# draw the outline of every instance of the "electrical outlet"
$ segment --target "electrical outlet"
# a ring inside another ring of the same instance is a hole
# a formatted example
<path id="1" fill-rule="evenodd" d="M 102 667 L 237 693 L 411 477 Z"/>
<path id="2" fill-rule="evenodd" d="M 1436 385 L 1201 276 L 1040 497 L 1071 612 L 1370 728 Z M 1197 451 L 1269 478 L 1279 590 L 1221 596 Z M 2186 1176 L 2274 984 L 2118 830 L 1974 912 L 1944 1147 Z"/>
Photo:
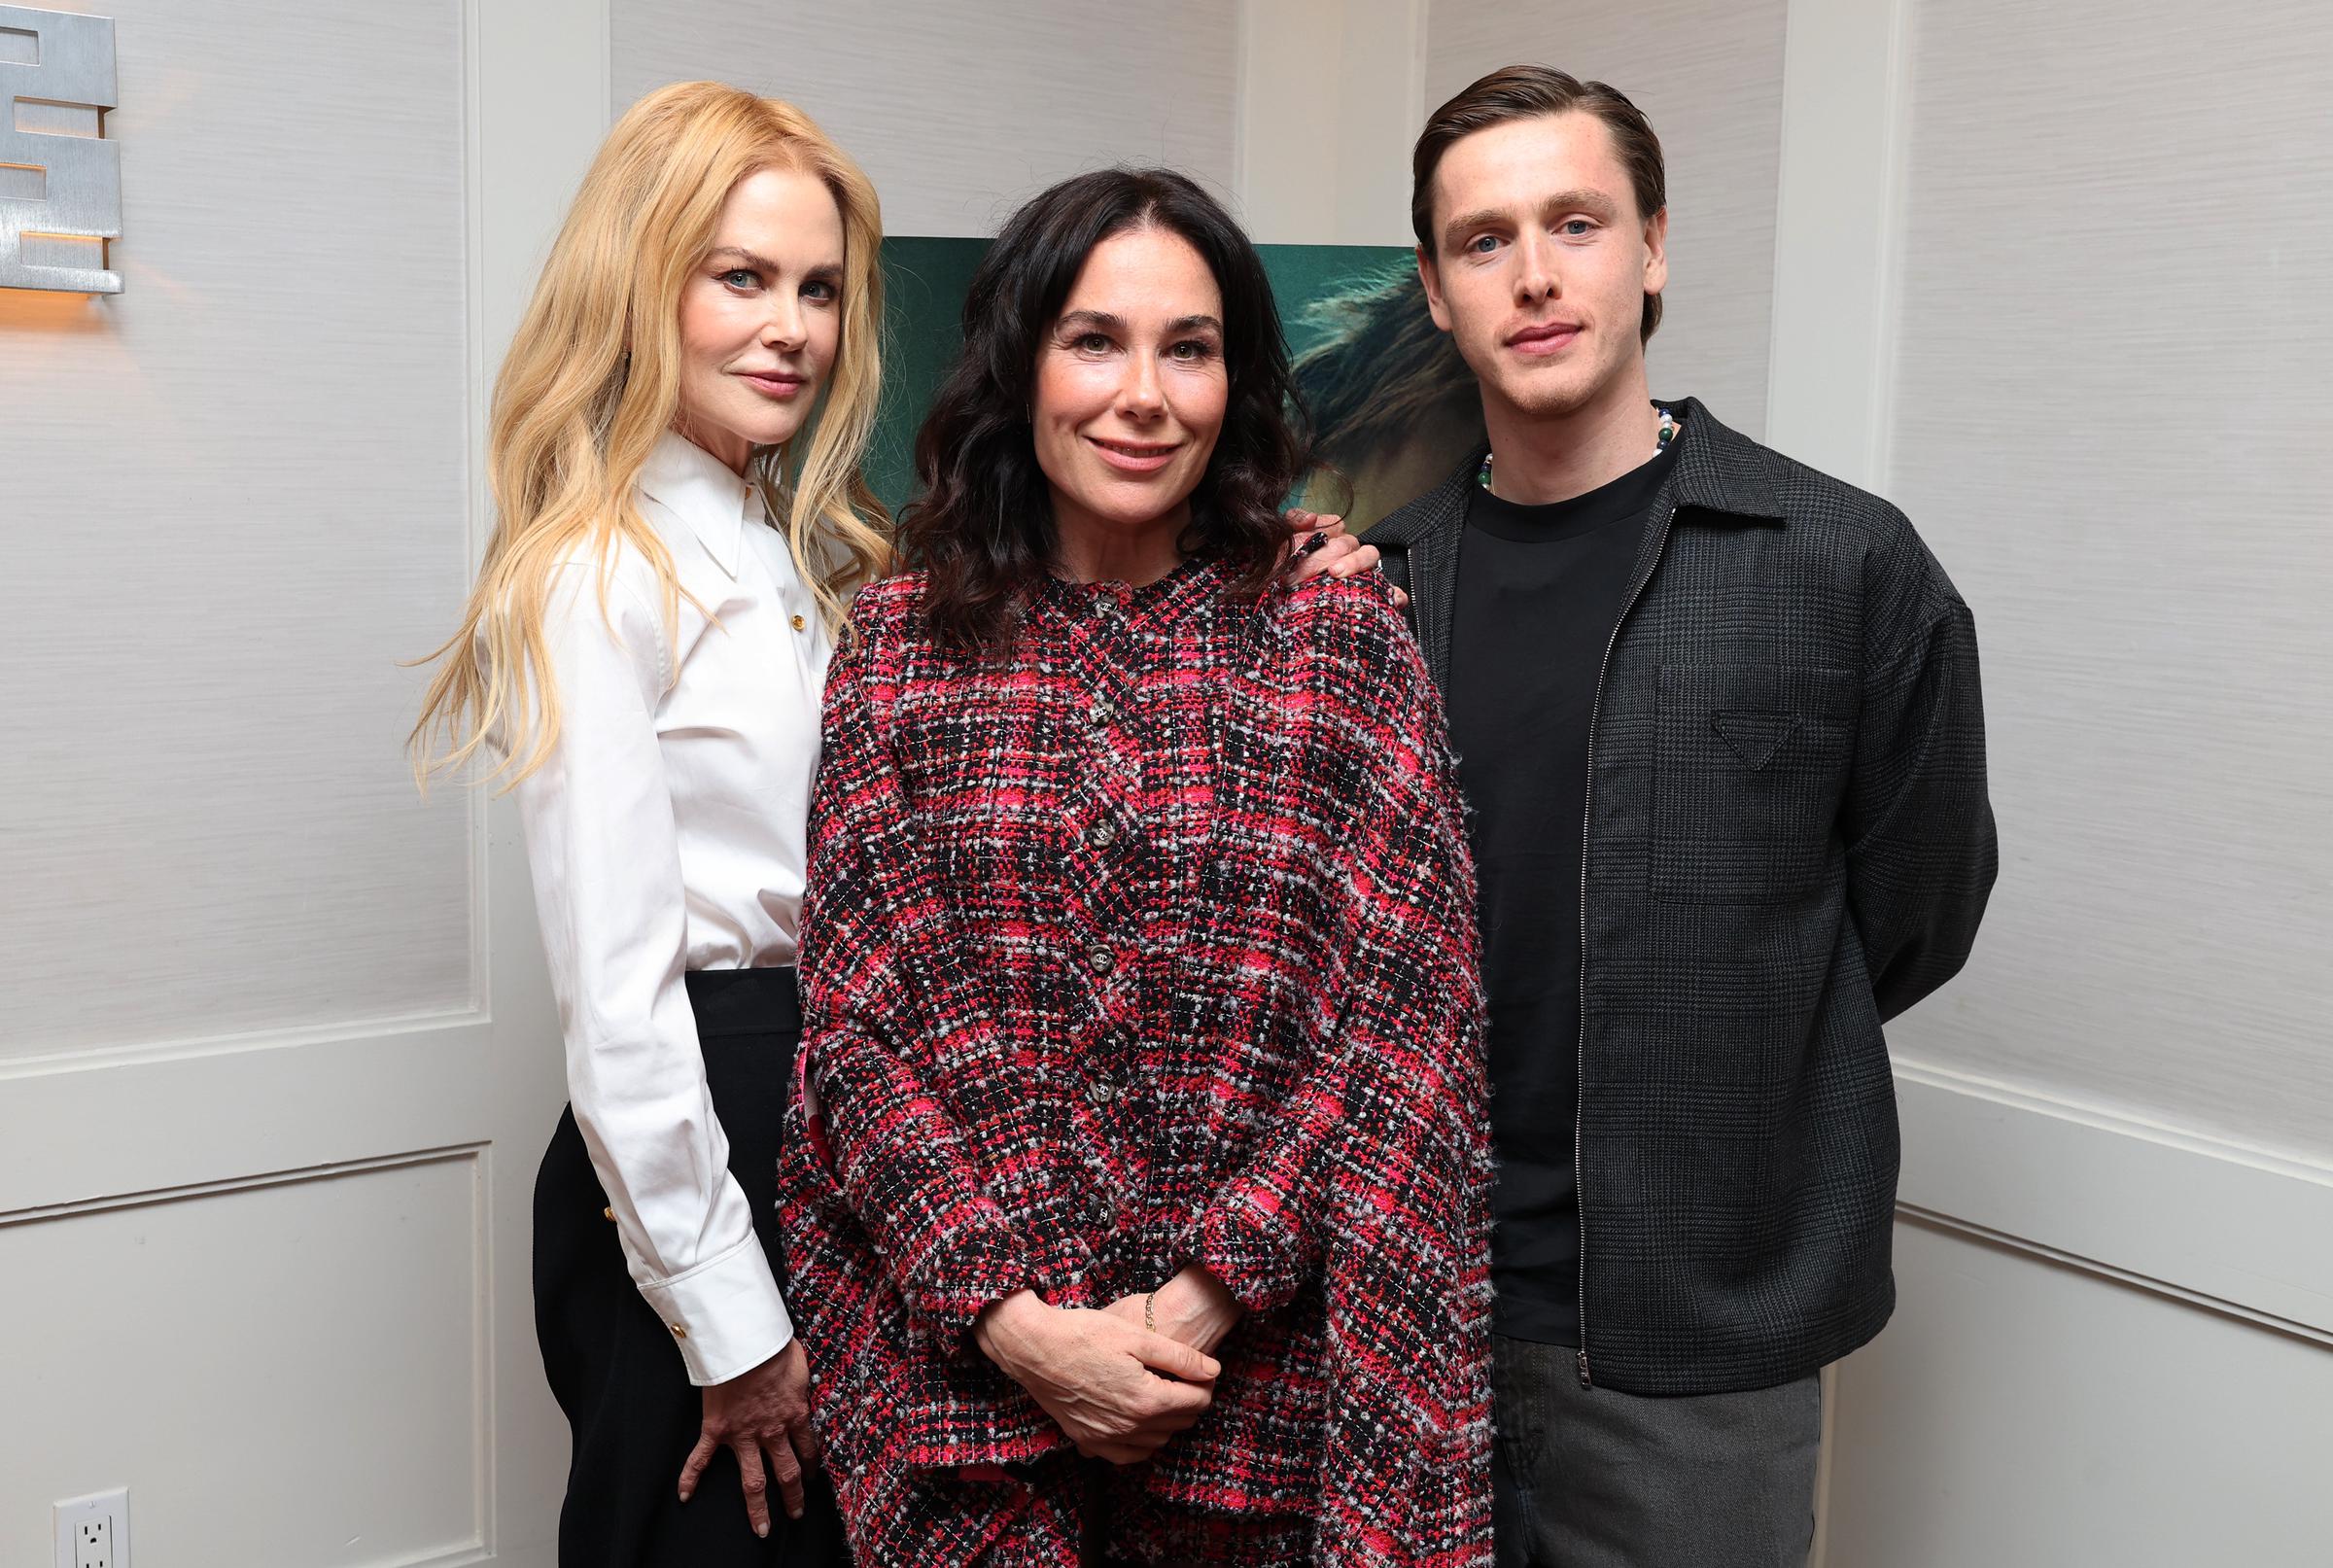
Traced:
<path id="1" fill-rule="evenodd" d="M 127 1488 L 119 1488 L 109 1492 L 59 1501 L 53 1505 L 55 1568 L 129 1568 Z"/>

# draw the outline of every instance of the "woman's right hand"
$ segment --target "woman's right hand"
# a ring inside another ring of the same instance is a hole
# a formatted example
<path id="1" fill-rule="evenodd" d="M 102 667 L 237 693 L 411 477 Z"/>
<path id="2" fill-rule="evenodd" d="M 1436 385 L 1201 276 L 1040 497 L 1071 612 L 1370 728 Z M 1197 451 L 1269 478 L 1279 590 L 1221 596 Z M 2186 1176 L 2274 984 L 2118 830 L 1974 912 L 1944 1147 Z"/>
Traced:
<path id="1" fill-rule="evenodd" d="M 1101 1311 L 1054 1307 L 1027 1289 L 987 1307 L 976 1322 L 975 1335 L 982 1352 L 1027 1391 L 1068 1436 L 1080 1453 L 1127 1466 L 1149 1458 L 1173 1436 L 1196 1423 L 1210 1405 L 1219 1363 L 1194 1348 Z"/>
<path id="2" fill-rule="evenodd" d="M 805 1476 L 818 1467 L 819 1446 L 809 1417 L 807 1361 L 798 1337 L 774 1357 L 731 1380 L 702 1389 L 703 1417 L 699 1439 L 685 1462 L 678 1486 L 680 1502 L 689 1502 L 705 1470 L 721 1446 L 728 1446 L 736 1456 L 749 1522 L 757 1536 L 768 1537 L 771 1525 L 766 1493 L 773 1479 L 789 1518 L 803 1518 Z"/>

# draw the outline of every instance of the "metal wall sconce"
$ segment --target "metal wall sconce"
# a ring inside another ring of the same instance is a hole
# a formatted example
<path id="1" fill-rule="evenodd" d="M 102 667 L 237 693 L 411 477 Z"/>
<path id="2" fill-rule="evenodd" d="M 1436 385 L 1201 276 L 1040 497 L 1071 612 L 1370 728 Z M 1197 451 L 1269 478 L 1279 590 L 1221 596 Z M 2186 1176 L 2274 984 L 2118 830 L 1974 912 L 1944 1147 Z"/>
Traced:
<path id="1" fill-rule="evenodd" d="M 103 113 L 117 106 L 115 23 L 112 18 L 0 5 L 0 287 L 103 295 L 122 292 L 122 276 L 107 268 L 106 242 L 121 235 L 122 204 L 119 147 L 103 138 Z M 27 239 L 37 254 L 86 247 L 94 253 L 95 265 L 26 258 Z M 59 127 L 73 110 L 85 111 L 97 122 L 95 134 L 82 135 Z"/>

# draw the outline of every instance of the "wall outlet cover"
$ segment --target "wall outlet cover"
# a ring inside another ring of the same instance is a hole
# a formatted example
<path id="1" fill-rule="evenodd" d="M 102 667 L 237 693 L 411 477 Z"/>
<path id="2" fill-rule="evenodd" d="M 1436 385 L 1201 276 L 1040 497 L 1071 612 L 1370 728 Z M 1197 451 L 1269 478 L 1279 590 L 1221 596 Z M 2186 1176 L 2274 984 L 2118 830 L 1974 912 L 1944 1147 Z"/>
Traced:
<path id="1" fill-rule="evenodd" d="M 53 1506 L 55 1568 L 130 1568 L 126 1487 L 56 1502 Z"/>

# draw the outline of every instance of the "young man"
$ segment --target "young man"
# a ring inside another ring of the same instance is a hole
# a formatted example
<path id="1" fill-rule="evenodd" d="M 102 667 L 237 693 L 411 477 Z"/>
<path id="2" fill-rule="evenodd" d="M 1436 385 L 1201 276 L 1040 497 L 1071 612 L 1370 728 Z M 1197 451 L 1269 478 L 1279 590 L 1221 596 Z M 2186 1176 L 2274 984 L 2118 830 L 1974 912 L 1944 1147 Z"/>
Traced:
<path id="1" fill-rule="evenodd" d="M 1584 1568 L 1795 1565 L 1807 1554 L 1820 1424 L 1817 1371 L 1876 1335 L 1894 1306 L 1889 1255 L 1898 1136 L 1882 1024 L 1946 981 L 1965 961 L 1996 872 L 1972 619 L 1898 510 L 1730 432 L 1695 401 L 1653 404 L 1643 358 L 1666 280 L 1664 173 L 1657 138 L 1624 95 L 1544 67 L 1510 67 L 1474 84 L 1435 114 L 1415 146 L 1413 218 L 1428 305 L 1478 377 L 1489 449 L 1371 532 L 1411 606 L 1476 816 L 1499 1178 L 1494 1247 L 1499 1562 Z"/>

